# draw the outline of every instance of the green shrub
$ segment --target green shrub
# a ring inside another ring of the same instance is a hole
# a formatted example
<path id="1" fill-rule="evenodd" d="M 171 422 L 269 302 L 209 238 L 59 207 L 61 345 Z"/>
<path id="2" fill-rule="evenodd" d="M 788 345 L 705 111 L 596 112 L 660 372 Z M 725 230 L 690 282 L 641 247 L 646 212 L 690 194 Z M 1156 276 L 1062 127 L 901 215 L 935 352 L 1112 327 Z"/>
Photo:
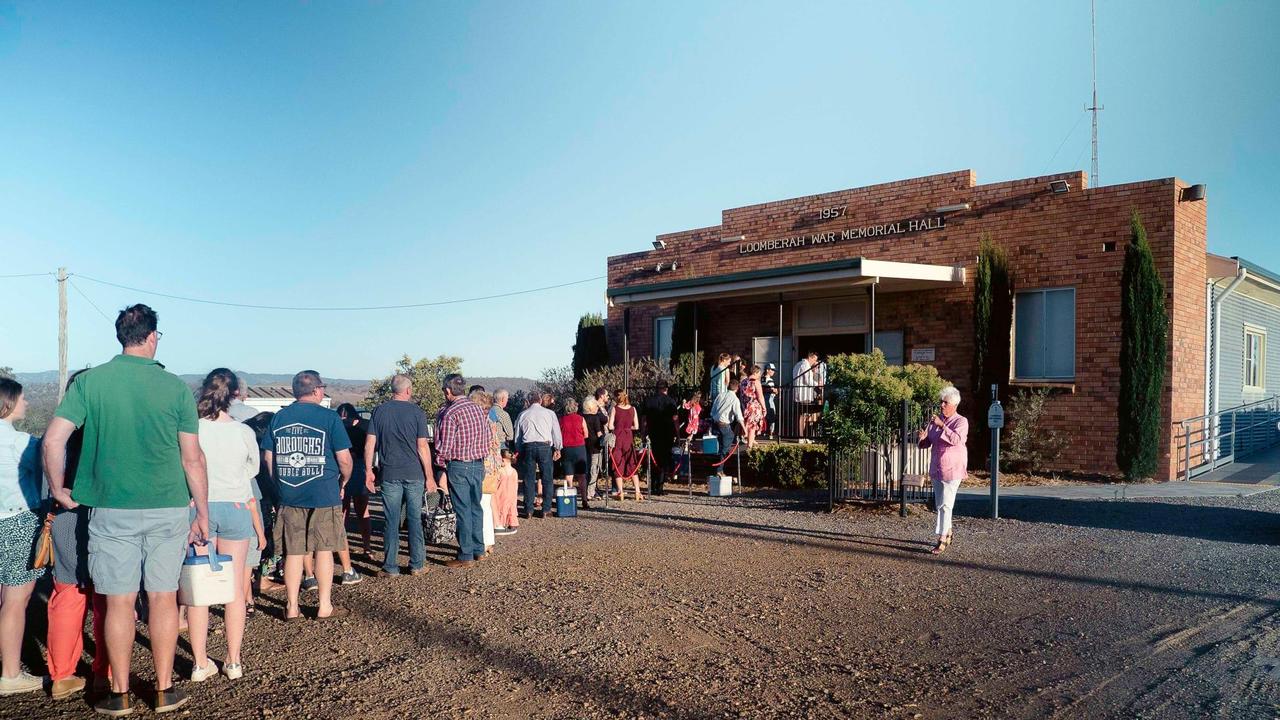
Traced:
<path id="1" fill-rule="evenodd" d="M 881 351 L 877 349 L 871 353 L 832 356 L 828 362 L 828 408 L 821 421 L 825 437 L 853 451 L 890 440 L 902 430 L 899 409 L 904 400 L 908 400 L 911 424 L 923 424 L 928 414 L 936 409 L 940 392 L 948 383 L 938 375 L 936 368 L 925 365 L 889 366 Z"/>
<path id="2" fill-rule="evenodd" d="M 751 484 L 787 488 L 811 488 L 824 487 L 826 483 L 827 447 L 820 444 L 807 445 L 771 443 L 759 445 L 747 453 L 746 468 L 752 475 Z"/>

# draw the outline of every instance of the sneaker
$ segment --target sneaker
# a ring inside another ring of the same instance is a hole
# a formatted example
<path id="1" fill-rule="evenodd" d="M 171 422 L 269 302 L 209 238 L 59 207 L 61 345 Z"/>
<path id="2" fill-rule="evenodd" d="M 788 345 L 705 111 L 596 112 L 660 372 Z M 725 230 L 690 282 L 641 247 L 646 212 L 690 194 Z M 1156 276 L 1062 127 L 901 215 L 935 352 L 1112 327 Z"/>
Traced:
<path id="1" fill-rule="evenodd" d="M 85 678 L 73 675 L 68 677 L 60 679 L 51 683 L 51 698 L 54 700 L 62 700 L 70 697 L 84 690 L 86 683 Z"/>
<path id="2" fill-rule="evenodd" d="M 222 669 L 229 680 L 233 680 L 241 678 L 243 675 L 243 666 L 239 663 L 226 663 Z"/>
<path id="3" fill-rule="evenodd" d="M 218 672 L 216 665 L 210 661 L 205 667 L 193 666 L 190 678 L 191 682 L 202 682 L 211 677 L 215 676 Z"/>
<path id="4" fill-rule="evenodd" d="M 111 692 L 94 704 L 94 709 L 97 713 L 113 717 L 120 717 L 129 715 L 133 713 L 133 696 L 127 691 L 122 693 Z"/>
<path id="5" fill-rule="evenodd" d="M 494 532 L 496 536 L 497 535 L 512 535 L 517 533 L 517 528 L 511 527 L 504 527 L 502 528 L 495 528 Z"/>
<path id="6" fill-rule="evenodd" d="M 300 588 L 303 591 L 309 591 L 318 589 L 318 581 L 316 577 L 312 576 L 304 579 L 301 583 Z"/>
<path id="7" fill-rule="evenodd" d="M 157 693 L 155 709 L 155 713 L 164 713 L 174 711 L 186 704 L 189 698 L 185 691 L 175 685 Z"/>
<path id="8" fill-rule="evenodd" d="M 24 671 L 20 671 L 15 677 L 0 677 L 0 696 L 17 694 L 41 690 L 43 687 L 43 678 L 34 676 Z"/>
<path id="9" fill-rule="evenodd" d="M 419 576 L 424 575 L 428 573 L 428 568 L 424 566 L 419 568 L 410 568 L 407 575 L 414 576 Z"/>
<path id="10" fill-rule="evenodd" d="M 353 568 L 351 571 L 343 573 L 341 576 L 341 585 L 345 586 L 357 584 L 362 581 L 362 576 L 357 573 Z"/>

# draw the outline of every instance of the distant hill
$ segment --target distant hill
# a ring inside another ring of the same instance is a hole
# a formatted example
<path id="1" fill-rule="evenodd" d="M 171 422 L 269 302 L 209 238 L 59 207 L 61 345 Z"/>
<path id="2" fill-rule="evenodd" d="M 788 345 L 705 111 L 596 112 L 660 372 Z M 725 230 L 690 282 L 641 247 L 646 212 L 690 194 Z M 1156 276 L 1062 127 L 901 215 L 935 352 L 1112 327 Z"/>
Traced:
<path id="1" fill-rule="evenodd" d="M 503 386 L 514 392 L 529 389 L 535 381 L 529 378 L 509 377 L 467 377 L 468 384 L 480 384 L 491 390 Z M 236 370 L 238 377 L 250 386 L 287 386 L 291 383 L 293 374 L 268 373 L 256 373 Z M 18 372 L 14 373 L 17 380 L 25 385 L 55 384 L 59 375 L 55 369 L 41 372 L 28 373 Z M 370 379 L 325 378 L 326 383 L 335 386 L 340 386 L 349 391 L 366 392 Z M 199 374 L 185 374 L 179 376 L 190 385 L 197 385 L 202 381 L 204 376 Z"/>

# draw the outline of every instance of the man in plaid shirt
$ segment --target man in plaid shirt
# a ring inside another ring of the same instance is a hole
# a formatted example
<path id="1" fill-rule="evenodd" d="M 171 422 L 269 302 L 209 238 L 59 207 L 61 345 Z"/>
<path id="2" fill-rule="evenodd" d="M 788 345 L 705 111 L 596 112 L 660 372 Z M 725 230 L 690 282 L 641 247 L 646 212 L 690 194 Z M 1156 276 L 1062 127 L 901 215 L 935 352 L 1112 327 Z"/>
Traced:
<path id="1" fill-rule="evenodd" d="M 447 405 L 439 417 L 435 440 L 435 456 L 437 464 L 445 469 L 448 490 L 457 518 L 457 531 L 459 550 L 457 558 L 446 563 L 447 567 L 458 568 L 470 567 L 485 554 L 481 497 L 484 472 L 483 459 L 487 456 L 492 438 L 492 431 L 485 411 L 466 397 L 466 382 L 460 374 L 448 374 L 442 385 Z"/>

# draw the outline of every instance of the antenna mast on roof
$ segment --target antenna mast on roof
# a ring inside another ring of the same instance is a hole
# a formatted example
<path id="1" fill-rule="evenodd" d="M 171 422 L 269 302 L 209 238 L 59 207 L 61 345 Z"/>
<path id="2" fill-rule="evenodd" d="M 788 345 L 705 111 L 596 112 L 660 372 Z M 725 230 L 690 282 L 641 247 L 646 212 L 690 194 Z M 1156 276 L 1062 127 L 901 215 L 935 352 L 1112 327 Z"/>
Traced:
<path id="1" fill-rule="evenodd" d="M 1092 106 L 1085 109 L 1092 113 L 1092 149 L 1091 186 L 1096 187 L 1101 186 L 1098 165 L 1098 111 L 1105 109 L 1098 104 L 1096 78 L 1096 0 L 1091 0 L 1091 25 L 1092 47 Z"/>

